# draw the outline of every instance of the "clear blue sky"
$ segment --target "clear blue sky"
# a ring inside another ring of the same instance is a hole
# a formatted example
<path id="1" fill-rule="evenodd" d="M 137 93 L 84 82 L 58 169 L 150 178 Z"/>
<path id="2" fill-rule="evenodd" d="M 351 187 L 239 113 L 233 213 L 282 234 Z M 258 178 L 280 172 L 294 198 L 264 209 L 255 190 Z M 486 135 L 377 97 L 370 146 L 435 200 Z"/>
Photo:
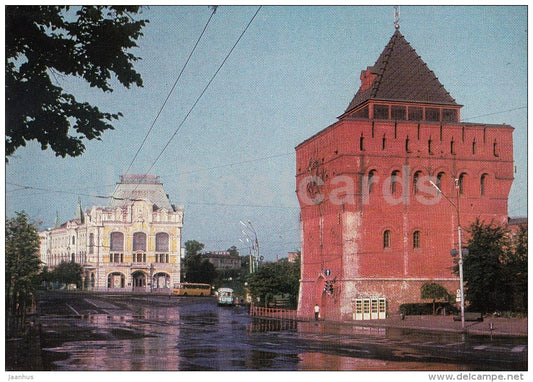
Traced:
<path id="1" fill-rule="evenodd" d="M 332 123 L 342 114 L 360 85 L 359 72 L 374 63 L 394 32 L 392 6 L 264 6 L 242 39 L 150 173 L 159 175 L 172 202 L 185 206 L 184 241 L 194 239 L 203 242 L 208 250 L 223 250 L 235 244 L 245 255 L 248 251 L 238 240 L 243 237 L 239 220 L 251 220 L 257 231 L 262 252 L 268 261 L 300 248 L 298 203 L 295 194 L 295 146 Z M 79 196 L 84 207 L 105 205 L 107 201 L 85 195 L 110 195 L 119 176 L 125 171 L 171 88 L 210 15 L 208 6 L 149 6 L 141 16 L 150 20 L 134 53 L 143 59 L 135 65 L 143 78 L 144 88 L 125 89 L 116 84 L 114 93 L 105 94 L 70 78 L 58 78 L 59 84 L 105 111 L 124 113 L 113 131 L 105 132 L 101 141 L 88 142 L 85 154 L 78 158 L 58 158 L 33 142 L 17 151 L 6 168 L 6 216 L 23 209 L 44 228 L 54 225 L 56 210 L 63 221 L 73 218 Z M 527 217 L 527 8 L 523 6 L 401 6 L 401 32 L 459 104 L 463 104 L 462 119 L 469 122 L 506 123 L 514 127 L 515 180 L 509 200 L 509 215 Z M 220 6 L 188 66 L 129 173 L 145 173 L 174 133 L 255 12 L 258 6 Z M 59 191 L 23 190 L 9 183 Z"/>

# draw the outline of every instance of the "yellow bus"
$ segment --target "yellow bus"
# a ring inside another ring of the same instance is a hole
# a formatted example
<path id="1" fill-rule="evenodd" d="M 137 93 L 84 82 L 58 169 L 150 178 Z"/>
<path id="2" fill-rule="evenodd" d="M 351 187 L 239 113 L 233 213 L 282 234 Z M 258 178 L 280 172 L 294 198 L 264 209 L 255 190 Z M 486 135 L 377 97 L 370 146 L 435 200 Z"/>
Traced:
<path id="1" fill-rule="evenodd" d="M 202 283 L 178 283 L 174 285 L 173 292 L 174 295 L 185 296 L 211 296 L 211 285 Z"/>

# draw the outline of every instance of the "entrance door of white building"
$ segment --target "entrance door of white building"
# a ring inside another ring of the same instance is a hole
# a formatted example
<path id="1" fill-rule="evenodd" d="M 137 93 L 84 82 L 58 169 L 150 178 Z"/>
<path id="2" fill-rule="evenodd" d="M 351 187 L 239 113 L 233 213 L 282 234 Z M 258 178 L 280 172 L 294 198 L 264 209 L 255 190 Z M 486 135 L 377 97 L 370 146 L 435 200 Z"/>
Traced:
<path id="1" fill-rule="evenodd" d="M 146 276 L 144 272 L 140 271 L 137 271 L 132 274 L 133 282 L 133 291 L 136 292 L 142 292 L 146 291 Z"/>

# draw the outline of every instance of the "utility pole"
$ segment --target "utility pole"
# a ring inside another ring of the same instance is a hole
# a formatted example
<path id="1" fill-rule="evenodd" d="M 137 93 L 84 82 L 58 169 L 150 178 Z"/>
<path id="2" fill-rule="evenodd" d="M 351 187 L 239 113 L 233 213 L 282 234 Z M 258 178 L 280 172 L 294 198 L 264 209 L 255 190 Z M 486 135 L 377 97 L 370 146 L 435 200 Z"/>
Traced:
<path id="1" fill-rule="evenodd" d="M 458 252 L 459 256 L 458 263 L 459 268 L 460 288 L 460 295 L 461 323 L 461 327 L 464 331 L 465 325 L 465 318 L 464 291 L 463 268 L 463 260 L 462 237 L 462 231 L 460 221 L 460 211 L 459 207 L 460 193 L 460 180 L 455 178 L 456 198 L 457 198 L 456 203 L 453 203 L 441 190 L 433 181 L 429 181 L 432 186 L 437 189 L 438 192 L 445 197 L 446 200 L 455 208 L 457 216 L 458 243 Z"/>

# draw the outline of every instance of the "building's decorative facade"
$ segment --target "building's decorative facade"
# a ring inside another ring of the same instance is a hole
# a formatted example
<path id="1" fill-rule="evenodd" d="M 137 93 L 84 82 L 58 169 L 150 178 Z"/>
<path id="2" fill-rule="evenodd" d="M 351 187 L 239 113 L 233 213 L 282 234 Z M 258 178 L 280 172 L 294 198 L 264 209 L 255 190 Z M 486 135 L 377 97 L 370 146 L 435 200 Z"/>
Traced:
<path id="1" fill-rule="evenodd" d="M 321 315 L 327 319 L 359 319 L 380 318 L 397 312 L 400 303 L 420 302 L 420 287 L 427 282 L 438 282 L 455 295 L 460 283 L 452 271 L 454 263 L 449 250 L 458 247 L 458 224 L 465 228 L 477 218 L 502 223 L 507 222 L 507 198 L 513 179 L 513 147 L 511 126 L 460 122 L 460 107 L 397 29 L 375 64 L 361 72 L 361 87 L 337 122 L 314 135 L 296 147 L 296 189 L 301 209 L 302 249 L 302 264 L 299 306 L 299 315 L 311 316 L 315 304 L 319 304 Z"/>
<path id="2" fill-rule="evenodd" d="M 170 292 L 174 285 L 180 282 L 180 268 L 181 236 L 183 224 L 183 208 L 172 205 L 158 177 L 149 175 L 123 175 L 118 183 L 107 207 L 93 207 L 84 213 L 79 202 L 75 218 L 52 229 L 40 233 L 41 241 L 41 260 L 44 265 L 52 268 L 64 261 L 72 261 L 81 264 L 84 269 L 84 287 L 90 290 L 113 291 Z"/>

